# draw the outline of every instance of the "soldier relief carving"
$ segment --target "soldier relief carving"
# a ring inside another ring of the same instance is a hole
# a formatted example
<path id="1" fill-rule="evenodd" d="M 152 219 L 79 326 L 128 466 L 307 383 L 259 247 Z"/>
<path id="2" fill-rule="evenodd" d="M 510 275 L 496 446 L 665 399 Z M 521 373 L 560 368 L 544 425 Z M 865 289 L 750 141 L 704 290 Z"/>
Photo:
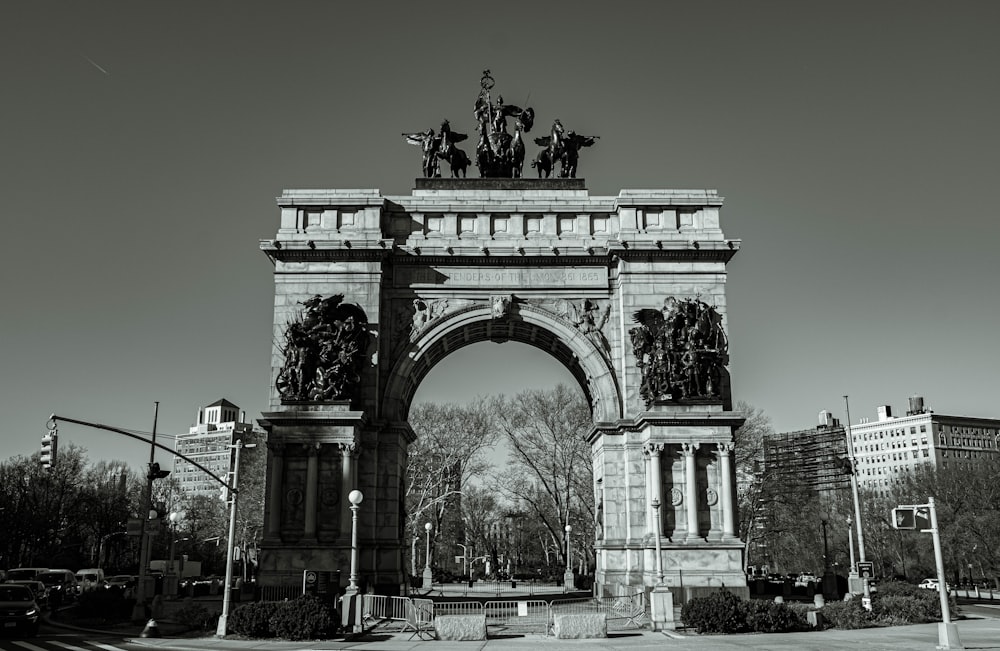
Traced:
<path id="1" fill-rule="evenodd" d="M 351 399 L 360 382 L 360 374 L 367 337 L 367 318 L 363 310 L 356 305 L 343 303 L 343 295 L 336 295 L 326 298 L 317 295 L 301 303 L 303 310 L 300 318 L 287 325 L 282 350 L 286 361 L 277 376 L 276 387 L 283 400 L 294 401 L 329 401 Z"/>
<path id="2" fill-rule="evenodd" d="M 634 313 L 634 321 L 639 324 L 629 331 L 637 366 L 642 371 L 641 395 L 647 407 L 655 402 L 691 400 L 712 400 L 721 398 L 721 386 L 724 370 L 728 362 L 728 343 L 718 311 L 700 300 L 667 297 L 661 310 L 643 309 Z"/>

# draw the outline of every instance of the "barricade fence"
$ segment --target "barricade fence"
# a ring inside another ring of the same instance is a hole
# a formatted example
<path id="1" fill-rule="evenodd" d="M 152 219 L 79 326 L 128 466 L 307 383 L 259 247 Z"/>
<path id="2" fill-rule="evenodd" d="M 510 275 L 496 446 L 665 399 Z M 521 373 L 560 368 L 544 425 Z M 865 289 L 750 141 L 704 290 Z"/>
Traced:
<path id="1" fill-rule="evenodd" d="M 279 586 L 258 586 L 257 591 L 257 601 L 276 601 L 293 600 L 302 595 L 302 586 L 277 585 Z"/>
<path id="2" fill-rule="evenodd" d="M 610 597 L 565 599 L 549 601 L 534 600 L 442 602 L 416 598 L 363 595 L 363 624 L 367 629 L 383 623 L 399 622 L 402 630 L 410 630 L 416 635 L 433 628 L 434 617 L 449 615 L 484 615 L 488 632 L 511 631 L 521 633 L 550 633 L 555 616 L 562 614 L 602 613 L 606 616 L 608 629 L 617 631 L 642 628 L 648 620 L 644 591 Z"/>

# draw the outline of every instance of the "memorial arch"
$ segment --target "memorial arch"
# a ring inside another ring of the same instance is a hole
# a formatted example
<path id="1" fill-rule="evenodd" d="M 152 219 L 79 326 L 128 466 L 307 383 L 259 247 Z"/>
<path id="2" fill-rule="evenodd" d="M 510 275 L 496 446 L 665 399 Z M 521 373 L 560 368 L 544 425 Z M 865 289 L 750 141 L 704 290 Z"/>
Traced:
<path id="1" fill-rule="evenodd" d="M 721 196 L 707 190 L 623 190 L 612 196 L 591 196 L 583 179 L 418 179 L 410 195 L 384 195 L 376 189 L 286 190 L 278 199 L 282 221 L 275 237 L 260 243 L 274 267 L 275 291 L 270 409 L 260 420 L 269 433 L 268 485 L 260 577 L 261 585 L 299 585 L 305 569 L 340 571 L 345 584 L 350 564 L 351 511 L 346 495 L 356 488 L 365 495 L 358 512 L 361 579 L 380 592 L 398 592 L 406 577 L 402 563 L 403 487 L 407 447 L 415 438 L 406 420 L 414 391 L 430 369 L 454 350 L 479 341 L 518 341 L 537 347 L 568 367 L 592 405 L 593 427 L 586 435 L 592 447 L 600 522 L 595 523 L 598 584 L 609 591 L 619 584 L 653 586 L 660 572 L 679 600 L 720 585 L 745 590 L 743 547 L 736 533 L 735 470 L 731 462 L 733 432 L 743 421 L 731 408 L 725 290 L 727 265 L 740 243 L 725 237 L 720 225 Z"/>

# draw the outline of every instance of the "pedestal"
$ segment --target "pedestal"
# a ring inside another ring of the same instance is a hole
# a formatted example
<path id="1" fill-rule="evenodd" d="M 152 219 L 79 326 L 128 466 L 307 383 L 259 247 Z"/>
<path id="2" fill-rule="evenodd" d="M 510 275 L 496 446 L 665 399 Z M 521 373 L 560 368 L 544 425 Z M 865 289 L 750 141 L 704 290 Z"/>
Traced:
<path id="1" fill-rule="evenodd" d="M 662 584 L 658 584 L 650 594 L 650 599 L 652 626 L 654 631 L 667 630 L 676 630 L 676 623 L 674 619 L 674 605 L 673 596 L 670 590 Z"/>
<path id="2" fill-rule="evenodd" d="M 430 567 L 425 567 L 422 576 L 422 589 L 427 590 L 431 589 L 433 581 L 432 571 Z"/>
<path id="3" fill-rule="evenodd" d="M 564 573 L 564 591 L 568 592 L 575 589 L 575 576 L 572 570 L 569 570 Z"/>

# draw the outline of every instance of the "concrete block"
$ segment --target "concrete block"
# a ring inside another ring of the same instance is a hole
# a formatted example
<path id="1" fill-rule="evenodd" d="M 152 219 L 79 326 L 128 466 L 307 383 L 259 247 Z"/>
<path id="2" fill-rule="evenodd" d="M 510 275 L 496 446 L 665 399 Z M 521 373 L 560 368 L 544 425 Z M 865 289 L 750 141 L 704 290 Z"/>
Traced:
<path id="1" fill-rule="evenodd" d="M 605 613 L 581 613 L 579 614 L 566 614 L 554 616 L 553 634 L 556 639 L 576 639 L 607 638 L 607 621 Z"/>
<path id="2" fill-rule="evenodd" d="M 441 615 L 434 618 L 435 633 L 438 640 L 459 641 L 477 641 L 486 640 L 486 615 Z"/>

